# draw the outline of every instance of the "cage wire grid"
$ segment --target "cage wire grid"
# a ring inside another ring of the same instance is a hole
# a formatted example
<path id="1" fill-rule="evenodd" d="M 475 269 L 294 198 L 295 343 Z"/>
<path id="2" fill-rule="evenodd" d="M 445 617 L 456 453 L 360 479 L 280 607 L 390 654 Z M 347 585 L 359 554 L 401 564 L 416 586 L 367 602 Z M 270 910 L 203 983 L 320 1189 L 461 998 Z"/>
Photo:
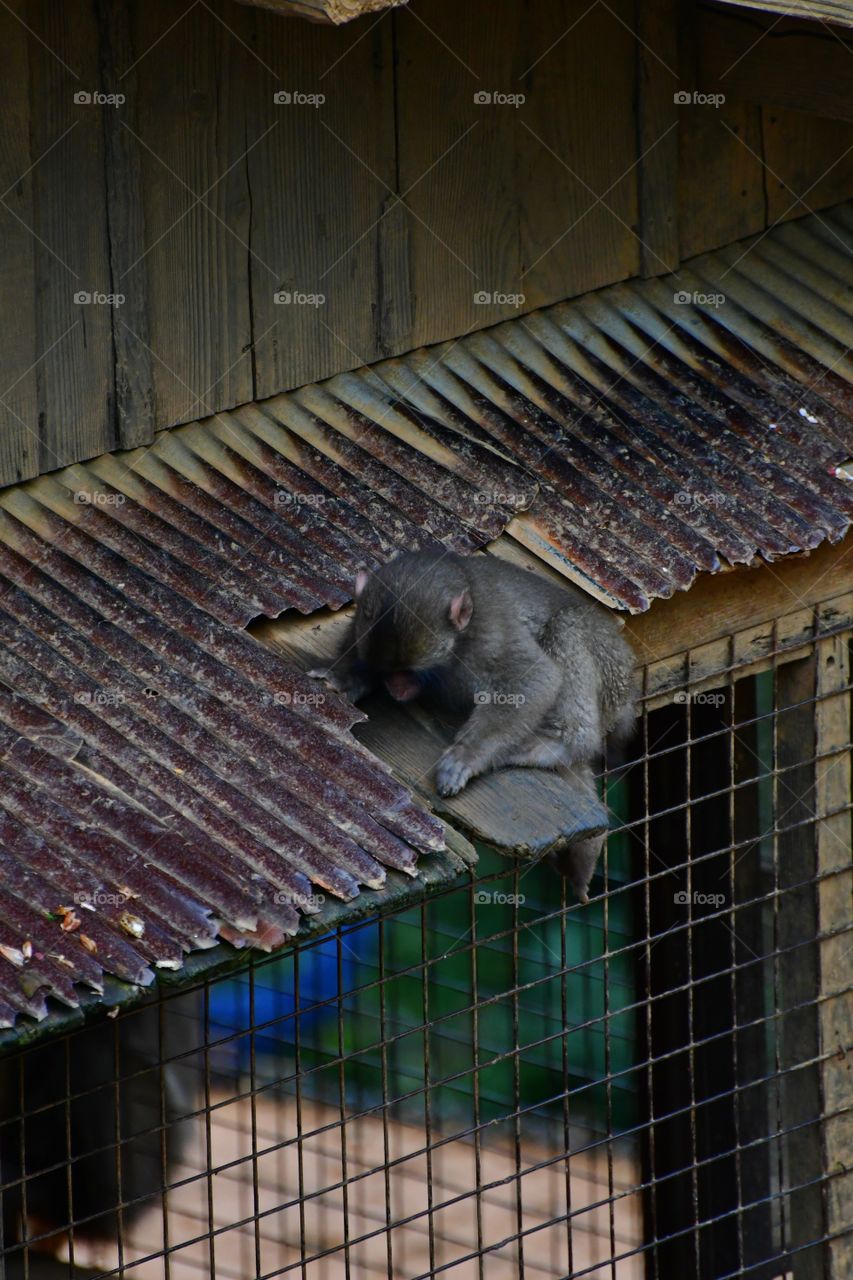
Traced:
<path id="1" fill-rule="evenodd" d="M 476 874 L 441 888 L 414 906 L 387 910 L 277 956 L 246 955 L 244 969 L 160 995 L 155 1002 L 8 1055 L 0 1066 L 4 1263 L 7 1276 L 73 1275 L 232 1280 L 466 1277 L 570 1277 L 806 1280 L 830 1274 L 849 1242 L 839 1190 L 847 1170 L 831 1156 L 850 1112 L 833 1018 L 850 999 L 850 625 L 822 630 L 816 608 L 812 643 L 790 653 L 776 632 L 761 664 L 738 668 L 734 635 L 721 673 L 691 686 L 691 655 L 684 652 L 683 684 L 664 698 L 646 684 L 637 734 L 626 760 L 603 771 L 601 782 L 615 821 L 589 907 L 579 906 L 550 867 L 509 861 L 484 848 Z M 46 1271 L 45 1251 L 67 1260 Z"/>

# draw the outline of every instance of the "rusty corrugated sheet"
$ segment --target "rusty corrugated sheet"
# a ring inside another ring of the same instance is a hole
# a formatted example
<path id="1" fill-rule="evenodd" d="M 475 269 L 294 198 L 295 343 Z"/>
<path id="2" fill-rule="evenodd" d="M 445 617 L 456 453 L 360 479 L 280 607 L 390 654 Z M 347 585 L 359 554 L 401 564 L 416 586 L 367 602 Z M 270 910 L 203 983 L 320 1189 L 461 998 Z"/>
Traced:
<path id="1" fill-rule="evenodd" d="M 495 537 L 535 496 L 537 484 L 486 444 L 459 440 L 452 432 L 377 392 L 368 371 L 310 387 L 161 434 L 151 447 L 107 455 L 65 469 L 15 491 L 31 523 L 53 541 L 69 526 L 228 624 L 242 626 L 258 615 L 275 617 L 290 607 L 308 613 L 323 606 L 339 607 L 348 600 L 357 569 L 382 563 L 397 550 L 447 547 L 466 554 Z"/>
<path id="2" fill-rule="evenodd" d="M 18 1012 L 43 1017 L 47 994 L 74 1005 L 77 982 L 99 989 L 103 970 L 134 983 L 149 983 L 157 966 L 179 967 L 187 950 L 210 946 L 219 937 L 273 947 L 295 930 L 302 912 L 317 910 L 317 890 L 351 900 L 362 885 L 381 887 L 388 867 L 414 874 L 418 852 L 443 846 L 443 826 L 415 805 L 410 795 L 348 732 L 361 714 L 281 661 L 244 632 L 224 624 L 84 530 L 37 503 L 40 484 L 2 494 L 0 513 L 0 1025 L 11 1025 Z"/>
<path id="3" fill-rule="evenodd" d="M 850 304 L 853 282 L 853 213 L 845 206 L 695 260 L 674 276 L 614 286 L 437 348 L 384 362 L 373 371 L 394 394 L 440 423 L 496 445 L 536 475 L 541 489 L 531 509 L 509 527 L 529 548 L 609 602 L 635 611 L 690 585 L 697 573 L 761 558 L 769 560 L 843 537 L 853 515 L 853 487 L 828 471 L 853 453 L 853 327 Z"/>
<path id="4" fill-rule="evenodd" d="M 439 847 L 443 830 L 349 733 L 360 714 L 282 663 L 241 629 L 252 617 L 344 604 L 357 568 L 384 560 L 398 549 L 441 545 L 468 553 L 508 528 L 520 541 L 604 599 L 633 610 L 688 586 L 698 572 L 809 548 L 844 535 L 853 514 L 853 490 L 828 472 L 853 453 L 853 367 L 850 359 L 853 213 L 843 207 L 696 260 L 672 278 L 622 284 L 482 332 L 164 433 L 149 449 L 99 458 L 3 492 L 0 509 L 0 1025 L 44 1012 L 47 993 L 73 1004 L 80 982 L 97 989 L 105 971 L 139 984 L 219 937 L 274 947 L 312 906 L 316 886 L 345 900 L 382 883 L 387 867 L 413 873 L 419 851 Z"/>

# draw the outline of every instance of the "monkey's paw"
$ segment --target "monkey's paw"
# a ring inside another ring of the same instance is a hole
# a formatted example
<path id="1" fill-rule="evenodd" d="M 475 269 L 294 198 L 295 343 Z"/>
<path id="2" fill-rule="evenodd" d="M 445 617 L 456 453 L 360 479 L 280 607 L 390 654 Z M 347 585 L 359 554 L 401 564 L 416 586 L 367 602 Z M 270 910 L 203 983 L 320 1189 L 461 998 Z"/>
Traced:
<path id="1" fill-rule="evenodd" d="M 436 787 L 439 794 L 448 797 L 458 794 L 472 777 L 473 770 L 466 760 L 458 753 L 454 747 L 449 747 L 440 758 L 436 770 Z"/>

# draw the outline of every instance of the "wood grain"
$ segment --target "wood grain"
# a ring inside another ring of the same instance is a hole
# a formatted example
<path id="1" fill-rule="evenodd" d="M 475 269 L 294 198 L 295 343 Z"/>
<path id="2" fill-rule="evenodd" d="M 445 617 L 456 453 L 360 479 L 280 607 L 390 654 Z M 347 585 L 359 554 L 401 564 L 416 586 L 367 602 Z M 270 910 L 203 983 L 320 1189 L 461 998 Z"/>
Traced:
<path id="1" fill-rule="evenodd" d="M 306 24 L 283 23 L 273 15 L 261 12 L 253 15 L 253 39 L 265 65 L 253 70 L 249 118 L 251 138 L 264 138 L 246 157 L 253 209 L 250 264 L 258 394 L 264 396 L 374 360 L 378 354 L 410 345 L 405 315 L 408 304 L 405 229 L 395 208 L 395 154 L 391 26 L 386 18 L 367 30 L 330 30 Z M 298 96 L 321 95 L 318 106 Z M 316 305 L 298 299 L 311 296 L 325 299 Z M 274 102 L 274 94 L 289 95 L 290 101 Z M 276 304 L 277 293 L 292 300 Z"/>
<path id="2" fill-rule="evenodd" d="M 136 0 L 132 13 L 139 136 L 135 139 L 141 172 L 145 249 L 121 276 L 125 292 L 137 291 L 146 298 L 158 427 L 204 416 L 209 409 L 234 405 L 252 399 L 251 320 L 247 263 L 250 204 L 244 157 L 248 144 L 245 102 L 248 86 L 262 71 L 241 42 L 251 16 L 247 10 L 216 0 L 208 6 L 190 6 L 178 22 L 170 0 Z"/>
<path id="3" fill-rule="evenodd" d="M 32 185 L 30 151 L 29 54 L 27 32 L 20 22 L 27 0 L 14 0 L 9 10 L 0 10 L 0 82 L 5 88 L 7 97 L 0 143 L 0 290 L 9 310 L 2 331 L 3 368 L 0 380 L 0 483 L 23 479 L 39 473 L 37 378 L 36 369 L 35 258 L 36 240 L 29 229 L 33 224 Z"/>
<path id="4" fill-rule="evenodd" d="M 106 218 L 102 108 L 92 102 L 75 102 L 75 94 L 93 95 L 100 87 L 97 28 L 93 8 L 79 0 L 45 0 L 26 9 L 33 34 L 29 40 L 33 225 L 35 240 L 36 371 L 39 407 L 39 469 L 45 472 L 73 459 L 91 456 L 115 446 L 112 339 L 114 308 L 102 302 L 76 303 L 75 294 L 109 295 L 112 291 Z"/>

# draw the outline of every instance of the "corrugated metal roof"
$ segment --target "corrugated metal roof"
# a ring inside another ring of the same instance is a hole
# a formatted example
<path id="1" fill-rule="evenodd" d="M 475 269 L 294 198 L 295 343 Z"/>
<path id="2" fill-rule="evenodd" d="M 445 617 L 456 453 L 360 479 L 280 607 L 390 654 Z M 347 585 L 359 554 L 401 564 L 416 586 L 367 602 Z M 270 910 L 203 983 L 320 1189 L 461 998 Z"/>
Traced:
<path id="1" fill-rule="evenodd" d="M 498 446 L 537 476 L 541 489 L 530 511 L 513 522 L 510 530 L 532 550 L 609 602 L 635 611 L 690 584 L 698 573 L 763 557 L 769 560 L 843 537 L 853 515 L 853 489 L 827 472 L 853 452 L 853 329 L 851 318 L 853 216 L 846 206 L 693 261 L 673 276 L 618 285 L 436 348 L 382 363 L 370 373 L 408 403 L 438 421 Z"/>
<path id="2" fill-rule="evenodd" d="M 344 604 L 357 568 L 384 560 L 398 549 L 441 545 L 470 552 L 507 528 L 530 549 L 602 598 L 636 611 L 726 564 L 773 558 L 842 537 L 853 515 L 853 490 L 828 469 L 853 454 L 853 366 L 850 359 L 853 213 L 844 207 L 693 261 L 675 277 L 622 284 L 495 328 L 162 434 L 151 448 L 96 459 L 4 492 L 0 500 L 0 1026 L 20 1013 L 44 1014 L 46 992 L 72 1003 L 78 982 L 98 988 L 104 971 L 143 984 L 158 964 L 179 968 L 186 951 L 226 939 L 275 947 L 312 906 L 315 885 L 345 900 L 383 882 L 386 867 L 413 873 L 419 850 L 440 848 L 443 829 L 348 732 L 360 714 L 281 661 L 240 629 L 253 617 Z"/>
<path id="3" fill-rule="evenodd" d="M 273 947 L 295 930 L 302 911 L 316 911 L 315 887 L 344 899 L 384 882 L 386 866 L 414 874 L 418 851 L 443 847 L 443 826 L 413 803 L 410 793 L 352 739 L 348 729 L 362 715 L 274 656 L 244 632 L 228 627 L 91 536 L 36 504 L 37 485 L 3 494 L 0 515 L 0 994 L 0 1025 L 11 1025 L 17 1012 L 43 1016 L 47 993 L 73 1005 L 77 981 L 98 988 L 104 970 L 137 984 L 150 982 L 155 966 L 179 967 L 186 950 L 209 946 L 218 938 Z"/>
<path id="4" fill-rule="evenodd" d="M 18 490 L 32 518 L 52 541 L 71 526 L 226 623 L 241 627 L 258 615 L 275 617 L 290 607 L 306 613 L 326 605 L 337 608 L 350 599 L 356 570 L 384 562 L 397 550 L 446 547 L 468 553 L 500 534 L 514 514 L 533 501 L 537 484 L 486 445 L 460 440 L 445 428 L 375 393 L 367 373 L 340 381 L 353 389 L 347 400 L 337 399 L 328 385 L 309 387 L 161 434 L 151 447 L 103 456 L 44 477 Z"/>

